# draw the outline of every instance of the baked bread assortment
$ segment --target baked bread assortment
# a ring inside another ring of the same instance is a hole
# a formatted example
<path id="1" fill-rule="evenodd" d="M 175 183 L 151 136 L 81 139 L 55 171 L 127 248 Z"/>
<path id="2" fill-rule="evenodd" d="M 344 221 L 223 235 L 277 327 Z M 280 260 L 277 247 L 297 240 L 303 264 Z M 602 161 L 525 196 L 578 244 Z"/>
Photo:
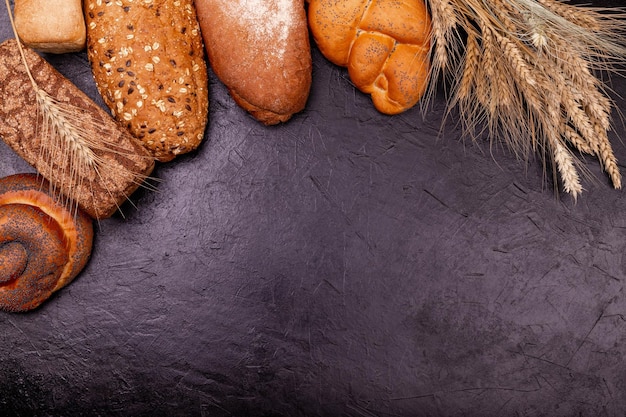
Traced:
<path id="1" fill-rule="evenodd" d="M 98 90 L 115 118 L 143 143 L 156 159 L 162 162 L 170 161 L 178 155 L 197 149 L 203 138 L 208 114 L 208 87 L 207 70 L 202 39 L 192 0 L 84 0 L 84 7 L 87 29 L 87 51 Z"/>
<path id="2" fill-rule="evenodd" d="M 12 39 L 0 44 L 0 130 L 0 137 L 19 155 L 29 163 L 69 200 L 73 201 L 93 218 L 102 219 L 112 216 L 117 210 L 151 173 L 154 166 L 154 160 L 138 140 L 134 138 L 90 98 L 39 55 L 30 49 L 24 48 L 24 55 L 34 79 L 42 90 L 46 91 L 55 102 L 45 104 L 51 106 L 48 110 L 62 112 L 67 109 L 72 112 L 71 119 L 83 133 L 94 141 L 89 148 L 83 144 L 78 144 L 83 151 L 90 151 L 90 163 L 85 170 L 76 171 L 76 160 L 66 147 L 73 147 L 71 143 L 52 143 L 51 135 L 43 134 L 46 127 L 37 93 L 34 89 L 25 70 L 16 41 Z"/>
<path id="3" fill-rule="evenodd" d="M 197 148 L 203 139 L 208 117 L 208 63 L 227 88 L 235 102 L 266 126 L 285 122 L 305 108 L 312 82 L 312 60 L 309 39 L 309 26 L 321 51 L 333 63 L 347 67 L 351 79 L 360 90 L 371 94 L 376 108 L 392 115 L 413 106 L 424 92 L 429 66 L 429 18 L 422 0 L 385 1 L 381 0 L 310 0 L 308 13 L 302 0 L 15 0 L 15 32 L 25 46 L 12 39 L 0 44 L 0 137 L 39 172 L 0 178 L 0 311 L 26 311 L 37 307 L 53 293 L 72 281 L 88 262 L 93 242 L 92 219 L 107 219 L 149 177 L 157 161 L 166 162 Z M 108 114 L 32 49 L 56 53 L 79 51 L 85 46 L 96 86 L 112 115 Z"/>
<path id="4" fill-rule="evenodd" d="M 235 102 L 264 124 L 271 125 L 286 121 L 305 107 L 311 86 L 312 66 L 306 14 L 303 0 L 195 0 L 199 20 L 209 61 L 214 72 L 227 88 Z"/>
<path id="5" fill-rule="evenodd" d="M 374 106 L 381 112 L 387 114 L 397 114 L 410 108 L 418 102 L 426 90 L 430 68 L 430 46 L 429 41 L 431 24 L 428 12 L 423 0 L 404 0 L 394 1 L 372 0 L 310 0 L 308 10 L 309 25 L 317 46 L 327 59 L 337 65 L 347 67 L 350 79 L 358 89 L 371 95 Z"/>
<path id="6" fill-rule="evenodd" d="M 78 52 L 84 49 L 86 41 L 86 30 L 82 7 L 82 0 L 14 0 L 14 19 L 17 33 L 22 42 L 27 46 L 43 52 L 56 53 Z"/>
<path id="7" fill-rule="evenodd" d="M 45 180 L 35 174 L 17 174 L 0 179 L 0 311 L 21 312 L 31 310 L 37 307 L 54 293 L 71 282 L 87 264 L 91 253 L 93 241 L 93 230 L 92 219 L 81 210 L 71 212 L 57 202 L 57 198 L 48 193 L 50 186 Z"/>

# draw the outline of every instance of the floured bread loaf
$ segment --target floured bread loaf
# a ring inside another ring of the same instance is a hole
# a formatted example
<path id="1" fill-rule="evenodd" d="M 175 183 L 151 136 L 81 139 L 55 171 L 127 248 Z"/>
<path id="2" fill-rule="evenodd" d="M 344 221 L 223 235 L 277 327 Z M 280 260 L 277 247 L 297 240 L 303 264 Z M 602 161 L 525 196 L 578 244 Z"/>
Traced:
<path id="1" fill-rule="evenodd" d="M 410 108 L 418 102 L 426 90 L 430 68 L 430 18 L 424 0 L 400 0 L 394 1 L 372 0 L 310 0 L 308 11 L 310 30 L 320 50 L 328 60 L 340 66 L 347 67 L 350 79 L 358 89 L 371 95 L 374 105 L 380 112 L 388 114 L 397 114 Z"/>
<path id="2" fill-rule="evenodd" d="M 306 16 L 303 0 L 195 0 L 199 20 L 211 67 L 228 89 L 235 102 L 262 123 L 269 125 L 287 121 L 291 116 L 304 108 L 310 92 L 312 64 Z"/>
<path id="3" fill-rule="evenodd" d="M 116 119 L 130 130 L 133 135 L 140 139 L 157 160 L 164 162 L 171 160 L 176 156 L 196 149 L 202 141 L 208 117 L 208 82 L 204 49 L 194 6 L 192 0 L 85 0 L 84 5 L 87 27 L 87 50 L 93 74 L 102 97 Z"/>

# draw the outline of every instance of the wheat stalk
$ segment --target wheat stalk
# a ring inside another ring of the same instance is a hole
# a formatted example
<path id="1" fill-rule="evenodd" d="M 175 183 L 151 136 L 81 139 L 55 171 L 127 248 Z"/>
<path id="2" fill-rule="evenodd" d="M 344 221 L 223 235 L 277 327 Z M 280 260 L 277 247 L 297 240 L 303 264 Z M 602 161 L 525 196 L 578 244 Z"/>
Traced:
<path id="1" fill-rule="evenodd" d="M 37 106 L 38 132 L 41 138 L 40 158 L 45 164 L 52 195 L 56 196 L 60 203 L 71 212 L 76 213 L 78 206 L 71 197 L 73 188 L 82 188 L 85 181 L 89 182 L 98 181 L 112 194 L 102 173 L 112 169 L 120 169 L 120 165 L 112 164 L 104 154 L 130 155 L 128 151 L 120 147 L 117 143 L 106 139 L 116 137 L 116 132 L 98 121 L 82 109 L 67 102 L 59 101 L 40 87 L 32 74 L 16 29 L 9 1 L 5 0 L 7 10 L 18 48 L 27 75 L 34 92 Z M 157 188 L 145 180 L 156 181 L 153 177 L 146 178 L 140 173 L 128 172 L 136 185 L 153 190 Z M 52 161 L 67 161 L 66 165 L 57 165 Z M 60 192 L 60 189 L 67 190 L 65 194 Z"/>
<path id="2" fill-rule="evenodd" d="M 565 191 L 575 196 L 582 192 L 582 188 L 579 177 L 576 170 L 573 157 L 571 153 L 559 139 L 552 134 L 548 139 L 550 141 L 550 145 L 553 152 L 554 161 L 563 182 L 563 187 Z"/>
<path id="3" fill-rule="evenodd" d="M 598 77 L 602 73 L 615 73 L 626 60 L 626 23 L 624 10 L 575 6 L 556 0 L 427 0 L 432 20 L 431 46 L 434 62 L 430 89 L 442 78 L 455 80 L 449 98 L 449 108 L 458 106 L 465 132 L 475 140 L 486 128 L 492 140 L 500 136 L 518 156 L 528 159 L 535 151 L 552 160 L 564 190 L 576 199 L 582 191 L 579 172 L 587 173 L 571 150 L 596 156 L 615 188 L 621 188 L 621 175 L 609 139 L 613 106 L 606 83 Z"/>

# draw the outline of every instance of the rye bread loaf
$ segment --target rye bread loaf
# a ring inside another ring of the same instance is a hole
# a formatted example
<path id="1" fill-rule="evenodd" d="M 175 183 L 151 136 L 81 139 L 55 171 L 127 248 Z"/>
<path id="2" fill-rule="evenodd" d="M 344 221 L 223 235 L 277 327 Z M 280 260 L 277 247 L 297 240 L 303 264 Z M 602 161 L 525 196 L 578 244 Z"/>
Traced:
<path id="1" fill-rule="evenodd" d="M 99 145 L 92 149 L 99 161 L 100 170 L 88 170 L 84 176 L 77 177 L 70 164 L 71 159 L 66 151 L 48 153 L 44 150 L 49 136 L 43 134 L 43 115 L 36 101 L 36 95 L 22 62 L 16 41 L 12 39 L 0 44 L 0 131 L 0 136 L 13 150 L 30 164 L 57 189 L 91 216 L 99 219 L 111 216 L 140 185 L 151 172 L 154 166 L 154 160 L 141 143 L 133 137 L 108 114 L 69 80 L 57 71 L 45 60 L 31 49 L 24 48 L 25 56 L 32 74 L 39 88 L 47 92 L 50 97 L 57 101 L 59 106 L 69 105 L 77 113 L 70 116 Z M 63 144 L 53 146 L 58 149 Z"/>
<path id="2" fill-rule="evenodd" d="M 84 7 L 87 29 L 87 50 L 93 74 L 99 91 L 114 117 L 136 137 L 140 139 L 157 160 L 164 162 L 195 149 L 199 146 L 203 138 L 208 116 L 208 81 L 204 49 L 193 0 L 84 0 Z"/>
<path id="3" fill-rule="evenodd" d="M 214 72 L 229 90 L 235 102 L 264 124 L 269 125 L 287 121 L 291 116 L 304 108 L 310 92 L 312 65 L 306 14 L 303 0 L 195 0 L 199 20 L 210 64 Z"/>

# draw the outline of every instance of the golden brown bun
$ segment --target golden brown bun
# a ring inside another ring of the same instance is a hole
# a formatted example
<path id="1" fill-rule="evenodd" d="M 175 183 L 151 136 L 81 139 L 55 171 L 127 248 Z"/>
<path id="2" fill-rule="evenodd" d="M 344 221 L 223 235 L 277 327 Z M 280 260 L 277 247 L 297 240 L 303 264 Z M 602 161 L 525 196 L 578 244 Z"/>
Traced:
<path id="1" fill-rule="evenodd" d="M 423 0 L 401 0 L 397 1 L 367 0 L 310 0 L 308 12 L 309 25 L 317 46 L 326 58 L 337 65 L 347 67 L 350 78 L 358 89 L 371 95 L 375 107 L 384 114 L 397 114 L 415 105 L 425 92 L 430 68 L 429 55 L 430 18 Z"/>
<path id="2" fill-rule="evenodd" d="M 52 139 L 50 135 L 45 135 L 41 108 L 37 105 L 36 94 L 24 68 L 16 42 L 13 38 L 0 44 L 0 131 L 0 138 L 20 156 L 30 164 L 70 200 L 75 202 L 92 217 L 100 219 L 113 215 L 117 210 L 151 173 L 155 164 L 154 159 L 137 139 L 112 119 L 110 115 L 32 49 L 26 48 L 24 52 L 30 70 L 39 87 L 47 92 L 60 108 L 70 112 L 68 116 L 80 131 L 84 131 L 94 141 L 93 150 L 97 157 L 99 170 L 90 169 L 81 176 L 77 175 L 68 153 L 49 151 L 53 149 L 61 150 L 66 148 Z"/>
<path id="3" fill-rule="evenodd" d="M 93 227 L 91 218 L 81 210 L 71 212 L 57 202 L 58 196 L 49 195 L 50 185 L 35 174 L 17 174 L 0 179 L 0 278 L 0 310 L 16 312 L 34 309 L 54 293 L 71 282 L 87 264 L 91 253 L 93 242 Z"/>
<path id="4" fill-rule="evenodd" d="M 269 125 L 287 121 L 291 116 L 304 108 L 310 91 L 312 65 L 306 15 L 303 0 L 195 0 L 199 20 L 210 63 L 214 72 L 229 90 L 234 101 L 262 123 Z"/>
<path id="5" fill-rule="evenodd" d="M 204 58 L 204 49 L 194 6 L 192 0 L 145 0 L 137 1 L 123 0 L 113 1 L 85 0 L 84 5 L 87 27 L 87 50 L 93 74 L 102 97 L 116 119 L 130 130 L 159 161 L 165 162 L 198 148 L 203 138 L 208 116 L 208 90 L 207 67 Z"/>
<path id="6" fill-rule="evenodd" d="M 86 38 L 85 22 L 83 14 L 81 0 L 15 0 L 14 9 L 14 17 L 16 29 L 19 37 L 25 45 L 44 52 L 55 53 L 77 52 L 85 48 Z"/>

